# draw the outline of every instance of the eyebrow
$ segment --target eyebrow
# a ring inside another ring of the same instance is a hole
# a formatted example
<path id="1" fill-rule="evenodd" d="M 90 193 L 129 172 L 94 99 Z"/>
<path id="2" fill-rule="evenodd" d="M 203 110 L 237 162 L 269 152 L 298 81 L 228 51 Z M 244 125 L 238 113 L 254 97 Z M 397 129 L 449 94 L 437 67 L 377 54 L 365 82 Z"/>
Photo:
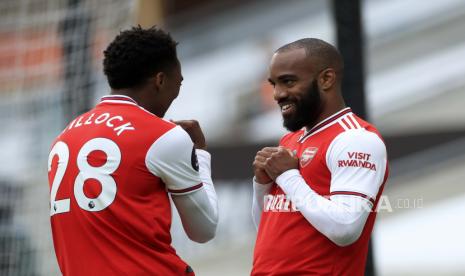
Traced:
<path id="1" fill-rule="evenodd" d="M 277 77 L 278 81 L 282 81 L 287 79 L 291 79 L 295 80 L 299 78 L 296 75 L 292 74 L 285 74 L 283 75 L 279 75 L 281 76 Z M 270 78 L 272 77 L 268 78 L 268 82 L 272 83 L 270 84 L 276 83 Z"/>
<path id="2" fill-rule="evenodd" d="M 285 75 L 280 75 L 278 78 L 278 80 L 282 80 L 291 78 L 292 79 L 296 79 L 297 77 L 296 75 L 290 74 L 283 74 Z"/>

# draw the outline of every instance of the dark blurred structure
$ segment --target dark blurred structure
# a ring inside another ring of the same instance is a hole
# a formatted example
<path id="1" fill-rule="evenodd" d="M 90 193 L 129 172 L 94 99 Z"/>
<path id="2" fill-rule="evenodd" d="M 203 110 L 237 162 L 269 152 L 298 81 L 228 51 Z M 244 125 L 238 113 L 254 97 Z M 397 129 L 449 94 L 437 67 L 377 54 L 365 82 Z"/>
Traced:
<path id="1" fill-rule="evenodd" d="M 361 11 L 361 5 L 360 0 L 333 0 L 332 5 L 337 37 L 337 46 L 343 57 L 345 66 L 344 75 L 342 82 L 342 89 L 345 101 L 347 106 L 351 107 L 354 112 L 363 119 L 368 120 L 365 96 L 364 57 L 364 41 Z M 373 239 L 370 239 L 365 275 L 370 276 L 376 275 L 373 253 Z"/>
<path id="2" fill-rule="evenodd" d="M 198 21 L 199 17 L 204 17 L 206 13 L 212 15 L 220 11 L 224 11 L 229 9 L 233 7 L 250 4 L 251 1 L 245 0 L 224 0 L 220 1 L 208 0 L 198 0 L 196 1 L 184 0 L 168 1 L 163 1 L 164 15 L 167 19 L 167 24 L 171 27 L 178 27 L 183 25 L 187 25 Z"/>
<path id="3" fill-rule="evenodd" d="M 13 218 L 15 208 L 17 208 L 21 199 L 21 190 L 15 183 L 11 183 L 7 181 L 0 181 L 0 264 L 0 275 L 17 276 L 29 276 L 36 275 L 35 270 L 35 263 L 33 249 L 29 241 L 29 239 L 19 226 L 14 223 Z"/>
<path id="4" fill-rule="evenodd" d="M 95 85 L 91 51 L 92 51 L 91 42 L 93 33 L 92 20 L 89 8 L 86 8 L 85 1 L 79 0 L 68 0 L 68 12 L 60 27 L 63 47 L 63 66 L 64 70 L 63 101 L 64 125 L 66 125 L 74 118 L 90 109 Z"/>
<path id="5" fill-rule="evenodd" d="M 368 120 L 366 105 L 364 67 L 364 39 L 361 15 L 361 5 L 360 0 L 332 0 L 334 21 L 335 22 L 337 46 L 343 57 L 345 66 L 344 77 L 342 81 L 342 89 L 347 106 L 350 106 L 355 113 L 366 120 Z"/>

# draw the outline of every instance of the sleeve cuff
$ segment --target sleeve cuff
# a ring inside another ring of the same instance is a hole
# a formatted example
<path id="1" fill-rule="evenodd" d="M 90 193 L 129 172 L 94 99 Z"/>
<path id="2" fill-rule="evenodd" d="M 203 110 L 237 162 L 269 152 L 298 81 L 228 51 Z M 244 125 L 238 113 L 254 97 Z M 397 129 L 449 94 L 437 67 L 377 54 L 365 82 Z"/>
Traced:
<path id="1" fill-rule="evenodd" d="M 254 185 L 260 185 L 264 186 L 273 184 L 273 181 L 269 182 L 264 184 L 257 182 L 255 177 L 254 175 L 253 180 Z"/>
<path id="2" fill-rule="evenodd" d="M 173 190 L 175 189 L 168 189 L 168 193 L 169 192 L 173 195 L 183 195 L 191 193 L 196 191 L 203 187 L 203 183 L 198 183 L 200 184 L 194 185 L 194 186 L 183 189 Z"/>
<path id="3" fill-rule="evenodd" d="M 271 188 L 274 182 L 270 182 L 265 184 L 258 183 L 254 176 L 253 181 L 253 185 L 254 191 L 258 194 L 264 194 L 268 193 L 268 192 Z"/>

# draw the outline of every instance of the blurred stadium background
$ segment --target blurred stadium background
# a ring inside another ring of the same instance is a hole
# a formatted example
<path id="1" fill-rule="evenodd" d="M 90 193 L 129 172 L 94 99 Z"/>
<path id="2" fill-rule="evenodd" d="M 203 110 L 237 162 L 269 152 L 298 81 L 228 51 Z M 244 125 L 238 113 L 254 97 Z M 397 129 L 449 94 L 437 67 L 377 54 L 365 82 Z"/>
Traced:
<path id="1" fill-rule="evenodd" d="M 272 100 L 271 89 L 265 82 L 268 62 L 273 51 L 283 44 L 304 37 L 317 37 L 336 43 L 331 0 L 278 0 L 193 0 L 1 0 L 0 5 L 0 251 L 0 275 L 59 275 L 51 240 L 48 210 L 47 158 L 50 143 L 70 119 L 95 104 L 99 97 L 110 92 L 101 70 L 102 51 L 118 31 L 135 24 L 165 26 L 179 43 L 179 53 L 185 79 L 179 96 L 165 117 L 175 119 L 197 118 L 206 134 L 213 157 L 213 174 L 220 201 L 220 225 L 217 238 L 205 245 L 197 245 L 187 240 L 176 218 L 173 224 L 174 244 L 181 256 L 191 264 L 198 275 L 249 275 L 255 232 L 250 216 L 252 171 L 249 166 L 255 153 L 262 145 L 275 145 L 283 132 L 280 115 Z M 371 121 L 379 127 L 387 142 L 391 165 L 391 175 L 373 236 L 373 253 L 377 275 L 465 275 L 465 169 L 465 61 L 465 2 L 461 0 L 424 1 L 420 0 L 366 0 L 361 2 L 364 36 L 367 110 Z"/>

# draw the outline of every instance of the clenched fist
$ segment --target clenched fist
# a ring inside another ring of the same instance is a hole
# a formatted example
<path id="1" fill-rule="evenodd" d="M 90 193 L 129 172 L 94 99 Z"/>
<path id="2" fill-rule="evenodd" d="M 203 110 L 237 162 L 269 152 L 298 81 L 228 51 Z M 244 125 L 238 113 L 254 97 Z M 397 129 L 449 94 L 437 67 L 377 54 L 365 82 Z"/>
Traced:
<path id="1" fill-rule="evenodd" d="M 196 149 L 206 149 L 206 141 L 204 135 L 198 122 L 199 121 L 193 120 L 180 120 L 178 121 L 171 121 L 174 123 L 180 126 L 188 133 L 192 140 Z"/>
<path id="2" fill-rule="evenodd" d="M 255 157 L 253 164 L 254 173 L 256 182 L 260 184 L 265 184 L 269 183 L 273 181 L 268 175 L 265 169 L 267 159 L 271 157 L 272 154 L 278 151 L 278 147 L 266 147 L 259 151 L 258 151 Z"/>
<path id="3" fill-rule="evenodd" d="M 271 148 L 274 150 L 267 150 L 268 153 L 272 152 L 266 159 L 263 165 L 263 168 L 268 176 L 269 177 L 274 180 L 281 174 L 286 171 L 292 169 L 298 169 L 299 159 L 293 154 L 291 150 L 283 147 L 279 147 L 275 148 Z M 263 151 L 262 149 L 259 153 Z"/>

